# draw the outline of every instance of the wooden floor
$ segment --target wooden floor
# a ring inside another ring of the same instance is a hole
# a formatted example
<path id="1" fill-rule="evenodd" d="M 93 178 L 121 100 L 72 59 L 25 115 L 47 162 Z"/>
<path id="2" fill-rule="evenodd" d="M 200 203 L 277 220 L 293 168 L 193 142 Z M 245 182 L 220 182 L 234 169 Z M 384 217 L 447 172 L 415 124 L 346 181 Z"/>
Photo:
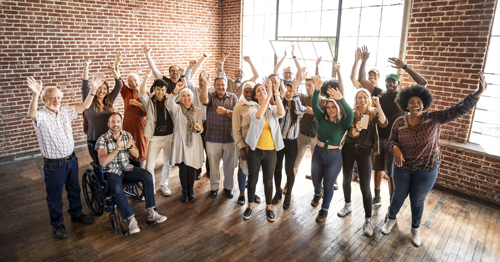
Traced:
<path id="1" fill-rule="evenodd" d="M 251 220 L 243 220 L 242 215 L 245 207 L 237 204 L 237 198 L 227 199 L 223 194 L 212 200 L 209 195 L 209 180 L 204 177 L 195 184 L 196 203 L 183 204 L 180 200 L 180 182 L 175 168 L 170 179 L 172 196 L 166 197 L 160 193 L 156 194 L 156 202 L 159 210 L 169 218 L 165 223 L 148 226 L 143 202 L 129 200 L 143 230 L 138 234 L 126 237 L 120 234 L 112 234 L 107 213 L 94 218 L 95 222 L 89 226 L 71 222 L 68 214 L 64 211 L 64 221 L 70 237 L 64 240 L 55 239 L 51 230 L 45 196 L 45 187 L 41 175 L 43 161 L 40 156 L 24 160 L 0 165 L 0 190 L 3 196 L 0 200 L 0 261 L 213 261 L 500 261 L 500 211 L 433 190 L 427 197 L 421 228 L 423 245 L 419 248 L 414 247 L 409 240 L 411 214 L 408 200 L 400 211 L 397 224 L 390 235 L 382 235 L 380 231 L 389 204 L 386 182 L 382 186 L 383 205 L 373 210 L 374 236 L 365 237 L 362 229 L 364 213 L 358 184 L 353 182 L 353 213 L 343 219 L 335 215 L 344 204 L 342 188 L 335 192 L 327 221 L 321 225 L 314 221 L 320 207 L 312 207 L 310 203 L 313 193 L 312 181 L 304 179 L 304 171 L 309 169 L 310 155 L 306 155 L 296 180 L 290 209 L 283 211 L 281 203 L 273 206 L 277 217 L 274 223 L 267 222 L 265 214 L 265 204 L 255 205 Z M 85 146 L 76 149 L 80 165 L 80 175 L 88 168 L 90 160 Z M 156 182 L 160 182 L 161 156 L 156 167 Z M 259 181 L 257 193 L 263 198 L 263 187 Z M 64 210 L 69 206 L 64 194 Z M 84 202 L 84 212 L 90 213 Z M 235 195 L 239 192 L 235 184 Z"/>

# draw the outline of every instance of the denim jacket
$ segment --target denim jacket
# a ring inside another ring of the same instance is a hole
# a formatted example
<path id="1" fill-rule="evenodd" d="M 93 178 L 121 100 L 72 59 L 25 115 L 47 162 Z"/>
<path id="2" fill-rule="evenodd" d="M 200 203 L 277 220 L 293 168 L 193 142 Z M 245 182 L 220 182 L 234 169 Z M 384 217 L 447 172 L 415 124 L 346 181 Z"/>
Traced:
<path id="1" fill-rule="evenodd" d="M 276 151 L 278 151 L 284 148 L 284 145 L 279 124 L 278 119 L 284 117 L 278 115 L 276 106 L 274 105 L 269 106 L 263 118 L 259 119 L 256 118 L 256 113 L 260 106 L 256 102 L 248 111 L 251 118 L 251 123 L 245 141 L 252 150 L 255 150 L 263 130 L 265 123 L 266 119 L 270 125 L 272 137 Z"/>

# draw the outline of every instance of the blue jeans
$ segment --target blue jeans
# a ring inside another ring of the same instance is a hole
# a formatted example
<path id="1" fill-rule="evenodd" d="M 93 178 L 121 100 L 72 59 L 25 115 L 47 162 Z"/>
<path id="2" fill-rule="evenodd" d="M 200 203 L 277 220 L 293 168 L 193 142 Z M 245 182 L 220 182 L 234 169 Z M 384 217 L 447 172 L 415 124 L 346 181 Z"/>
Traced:
<path id="1" fill-rule="evenodd" d="M 238 172 L 237 176 L 238 182 L 238 186 L 240 193 L 244 193 L 245 191 L 245 186 L 247 178 L 247 177 L 246 173 L 245 175 L 241 168 L 238 168 Z"/>
<path id="2" fill-rule="evenodd" d="M 80 190 L 78 174 L 79 170 L 77 157 L 73 155 L 72 159 L 67 162 L 62 161 L 61 163 L 44 161 L 44 180 L 46 187 L 46 191 L 47 195 L 46 200 L 48 205 L 50 218 L 50 224 L 55 227 L 63 224 L 63 219 L 62 210 L 63 206 L 62 199 L 62 194 L 63 186 L 65 186 L 69 203 L 69 207 L 68 212 L 71 217 L 79 217 L 82 213 L 82 207 L 80 195 Z"/>
<path id="3" fill-rule="evenodd" d="M 425 199 L 427 195 L 433 187 L 437 178 L 438 174 L 439 165 L 432 169 L 417 171 L 412 171 L 400 168 L 393 164 L 393 169 L 394 191 L 389 210 L 388 218 L 395 219 L 408 194 L 410 195 L 410 200 L 412 216 L 412 228 L 419 228 L 424 208 Z"/>
<path id="4" fill-rule="evenodd" d="M 334 192 L 334 183 L 338 176 L 340 172 L 342 165 L 342 155 L 340 149 L 329 149 L 327 153 L 322 152 L 323 149 L 318 146 L 315 146 L 311 165 L 311 171 L 312 179 L 314 187 L 315 195 L 320 196 L 323 184 L 324 190 L 322 209 L 323 209 L 328 211 Z"/>
<path id="5" fill-rule="evenodd" d="M 152 176 L 147 170 L 134 166 L 132 171 L 124 171 L 121 176 L 113 173 L 105 173 L 104 176 L 108 185 L 112 192 L 114 196 L 115 201 L 122 216 L 126 220 L 128 220 L 134 216 L 134 214 L 129 204 L 124 192 L 124 187 L 122 182 L 129 182 L 133 183 L 142 182 L 146 205 L 146 209 L 150 209 L 155 208 L 154 188 L 153 185 Z"/>

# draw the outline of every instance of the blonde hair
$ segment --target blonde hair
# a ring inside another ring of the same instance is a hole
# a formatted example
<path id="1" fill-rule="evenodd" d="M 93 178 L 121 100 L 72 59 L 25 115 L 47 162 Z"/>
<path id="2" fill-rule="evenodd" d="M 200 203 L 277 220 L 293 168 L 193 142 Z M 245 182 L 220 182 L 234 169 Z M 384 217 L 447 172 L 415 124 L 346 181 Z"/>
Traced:
<path id="1" fill-rule="evenodd" d="M 369 114 L 369 119 L 371 122 L 376 113 L 373 107 L 371 106 L 373 101 L 372 100 L 370 92 L 367 89 L 363 88 L 359 88 L 355 95 L 354 102 L 354 119 L 352 123 L 353 127 L 361 118 L 361 114 L 359 111 L 359 106 L 357 103 L 357 97 L 360 92 L 363 92 L 368 96 L 369 104 L 367 111 L 368 116 Z"/>

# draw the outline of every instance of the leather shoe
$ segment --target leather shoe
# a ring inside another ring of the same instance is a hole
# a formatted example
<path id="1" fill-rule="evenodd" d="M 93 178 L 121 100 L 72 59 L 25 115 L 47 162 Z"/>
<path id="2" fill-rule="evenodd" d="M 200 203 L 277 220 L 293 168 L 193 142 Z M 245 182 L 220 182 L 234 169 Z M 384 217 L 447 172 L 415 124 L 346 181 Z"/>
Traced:
<path id="1" fill-rule="evenodd" d="M 213 198 L 217 197 L 218 193 L 218 189 L 216 190 L 212 190 L 211 193 L 211 197 Z"/>
<path id="2" fill-rule="evenodd" d="M 68 234 L 66 230 L 64 225 L 62 223 L 61 225 L 54 227 L 53 228 L 54 237 L 59 239 L 63 239 L 67 238 Z"/>
<path id="3" fill-rule="evenodd" d="M 233 191 L 228 189 L 224 189 L 224 190 L 226 197 L 231 198 L 233 198 Z"/>
<path id="4" fill-rule="evenodd" d="M 71 221 L 76 222 L 78 222 L 84 224 L 91 224 L 93 222 L 93 218 L 90 216 L 86 215 L 82 213 L 80 216 L 76 217 L 71 217 Z"/>

